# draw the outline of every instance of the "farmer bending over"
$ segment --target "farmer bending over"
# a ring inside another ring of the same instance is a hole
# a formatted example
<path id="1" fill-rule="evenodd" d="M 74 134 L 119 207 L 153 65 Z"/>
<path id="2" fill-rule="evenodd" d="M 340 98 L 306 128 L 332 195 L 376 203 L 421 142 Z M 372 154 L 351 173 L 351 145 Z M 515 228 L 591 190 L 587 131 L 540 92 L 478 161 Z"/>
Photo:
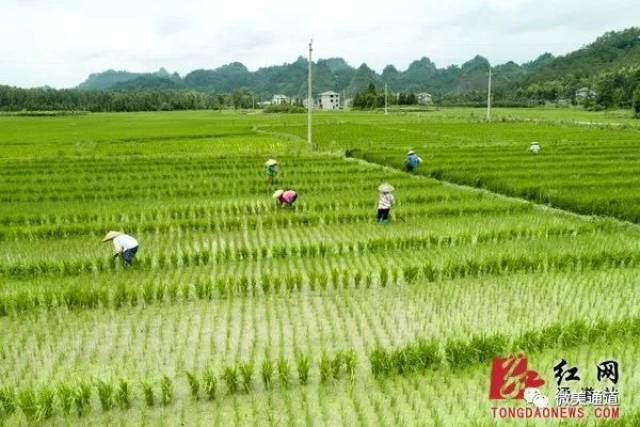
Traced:
<path id="1" fill-rule="evenodd" d="M 392 193 L 395 189 L 390 184 L 384 183 L 378 187 L 379 192 L 379 196 L 377 216 L 377 222 L 382 223 L 389 223 L 389 216 L 391 207 L 395 204 L 395 199 Z"/>
<path id="2" fill-rule="evenodd" d="M 540 152 L 541 148 L 539 143 L 537 142 L 532 142 L 529 147 L 529 151 L 533 154 L 537 154 Z"/>
<path id="3" fill-rule="evenodd" d="M 113 254 L 114 258 L 121 256 L 126 267 L 130 267 L 133 258 L 138 251 L 139 243 L 135 238 L 122 232 L 110 231 L 106 235 L 102 242 L 113 241 L 114 249 Z"/>
<path id="4" fill-rule="evenodd" d="M 269 159 L 265 164 L 266 169 L 267 181 L 269 185 L 272 185 L 278 172 L 278 165 L 276 160 L 274 159 Z"/>
<path id="5" fill-rule="evenodd" d="M 416 170 L 421 162 L 422 162 L 422 159 L 417 155 L 415 151 L 411 150 L 407 153 L 407 155 L 405 161 L 405 170 L 408 172 L 412 172 Z"/>
<path id="6" fill-rule="evenodd" d="M 291 206 L 297 199 L 298 195 L 296 191 L 290 189 L 285 191 L 280 189 L 273 193 L 273 198 L 282 206 Z"/>

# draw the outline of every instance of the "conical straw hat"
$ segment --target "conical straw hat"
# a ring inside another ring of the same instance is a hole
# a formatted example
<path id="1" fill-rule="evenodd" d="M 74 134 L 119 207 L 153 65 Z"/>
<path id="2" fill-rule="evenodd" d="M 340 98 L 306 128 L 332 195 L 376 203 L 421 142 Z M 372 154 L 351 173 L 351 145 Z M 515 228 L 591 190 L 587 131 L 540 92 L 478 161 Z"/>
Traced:
<path id="1" fill-rule="evenodd" d="M 395 190 L 393 186 L 387 183 L 382 183 L 378 188 L 379 191 L 385 193 L 392 192 Z"/>
<path id="2" fill-rule="evenodd" d="M 277 190 L 273 193 L 272 197 L 275 199 L 279 198 L 284 192 L 284 190 L 280 189 L 278 190 Z"/>
<path id="3" fill-rule="evenodd" d="M 123 232 L 113 231 L 109 231 L 105 236 L 102 241 L 105 242 L 112 240 L 117 237 L 124 234 Z"/>
<path id="4" fill-rule="evenodd" d="M 266 161 L 265 166 L 272 166 L 277 164 L 277 161 L 274 159 L 270 159 Z"/>

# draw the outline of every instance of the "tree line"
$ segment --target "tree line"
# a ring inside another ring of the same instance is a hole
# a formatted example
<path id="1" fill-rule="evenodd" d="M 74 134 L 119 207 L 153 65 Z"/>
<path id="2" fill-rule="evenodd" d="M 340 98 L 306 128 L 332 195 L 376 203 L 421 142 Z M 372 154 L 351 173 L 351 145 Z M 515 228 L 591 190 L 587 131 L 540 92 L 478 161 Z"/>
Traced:
<path id="1" fill-rule="evenodd" d="M 151 90 L 129 91 L 108 91 L 68 89 L 59 90 L 46 88 L 25 89 L 7 86 L 0 86 L 0 111 L 76 111 L 109 112 L 159 111 L 168 110 L 199 110 L 206 109 L 239 108 L 247 109 L 255 106 L 257 100 L 247 89 L 238 89 L 228 94 L 218 94 L 187 90 Z"/>
<path id="2" fill-rule="evenodd" d="M 385 103 L 385 94 L 384 90 L 378 91 L 373 82 L 370 82 L 366 89 L 358 92 L 353 96 L 352 107 L 356 109 L 374 109 L 384 107 Z M 414 92 L 399 92 L 397 93 L 387 93 L 387 105 L 418 105 L 418 99 Z"/>
<path id="3" fill-rule="evenodd" d="M 228 108 L 245 109 L 256 108 L 259 98 L 245 88 L 237 89 L 230 93 L 220 94 L 188 90 L 150 90 L 116 91 L 65 89 L 58 90 L 47 88 L 25 89 L 0 85 L 0 111 L 70 111 L 115 112 L 217 109 Z M 549 103 L 581 105 L 588 109 L 595 110 L 618 108 L 625 109 L 632 108 L 640 116 L 640 66 L 629 66 L 610 71 L 605 71 L 591 78 L 580 78 L 570 74 L 559 79 L 532 83 L 527 86 L 500 86 L 495 88 L 492 94 L 493 104 L 497 106 L 524 107 L 542 105 Z M 473 90 L 461 93 L 434 94 L 434 103 L 443 106 L 481 106 L 486 104 L 487 92 L 480 90 Z M 384 107 L 385 95 L 383 90 L 378 90 L 371 81 L 367 88 L 354 94 L 352 106 L 356 109 L 374 109 Z M 417 95 L 412 92 L 401 92 L 387 95 L 388 105 L 418 105 Z M 587 96 L 578 96 L 577 90 L 587 88 Z"/>

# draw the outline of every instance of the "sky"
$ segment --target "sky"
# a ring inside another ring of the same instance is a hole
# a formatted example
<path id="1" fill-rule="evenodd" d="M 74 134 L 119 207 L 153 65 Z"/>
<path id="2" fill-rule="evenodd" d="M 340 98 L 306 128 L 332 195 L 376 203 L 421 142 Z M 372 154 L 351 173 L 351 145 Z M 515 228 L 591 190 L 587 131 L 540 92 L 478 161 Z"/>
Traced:
<path id="1" fill-rule="evenodd" d="M 365 63 L 379 72 L 389 63 L 404 71 L 413 60 L 427 56 L 439 67 L 463 63 L 479 54 L 498 64 L 511 60 L 521 63 L 533 60 L 542 53 L 565 54 L 591 42 L 606 31 L 624 29 L 640 23 L 640 8 L 635 0 L 398 0 L 391 1 L 329 0 L 314 2 L 295 0 L 186 0 L 176 1 L 154 0 L 0 0 L 0 83 L 23 87 L 51 86 L 59 88 L 77 86 L 91 73 L 112 69 L 145 72 L 155 71 L 162 67 L 182 75 L 196 69 L 212 69 L 237 60 L 251 69 L 292 62 L 300 55 L 306 56 L 309 38 L 314 40 L 314 58 L 342 57 L 355 67 Z"/>

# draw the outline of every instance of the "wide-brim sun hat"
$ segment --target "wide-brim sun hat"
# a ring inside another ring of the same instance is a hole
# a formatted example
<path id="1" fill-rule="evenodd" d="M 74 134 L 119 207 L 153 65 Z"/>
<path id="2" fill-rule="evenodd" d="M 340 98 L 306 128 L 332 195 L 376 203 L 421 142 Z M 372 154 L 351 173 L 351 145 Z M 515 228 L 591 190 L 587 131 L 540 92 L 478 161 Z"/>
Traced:
<path id="1" fill-rule="evenodd" d="M 270 159 L 266 161 L 265 166 L 272 166 L 277 164 L 277 161 L 274 159 Z"/>
<path id="2" fill-rule="evenodd" d="M 105 236 L 102 241 L 105 242 L 112 240 L 115 238 L 124 234 L 123 232 L 115 231 L 109 231 Z"/>
<path id="3" fill-rule="evenodd" d="M 407 155 L 411 155 L 416 153 L 415 152 L 414 150 L 409 150 L 411 151 L 408 151 Z"/>
<path id="4" fill-rule="evenodd" d="M 385 193 L 392 192 L 395 190 L 393 186 L 387 183 L 382 183 L 378 188 L 379 191 Z"/>
<path id="5" fill-rule="evenodd" d="M 280 189 L 278 190 L 277 190 L 273 193 L 272 197 L 275 199 L 279 198 L 284 192 L 284 190 Z"/>

